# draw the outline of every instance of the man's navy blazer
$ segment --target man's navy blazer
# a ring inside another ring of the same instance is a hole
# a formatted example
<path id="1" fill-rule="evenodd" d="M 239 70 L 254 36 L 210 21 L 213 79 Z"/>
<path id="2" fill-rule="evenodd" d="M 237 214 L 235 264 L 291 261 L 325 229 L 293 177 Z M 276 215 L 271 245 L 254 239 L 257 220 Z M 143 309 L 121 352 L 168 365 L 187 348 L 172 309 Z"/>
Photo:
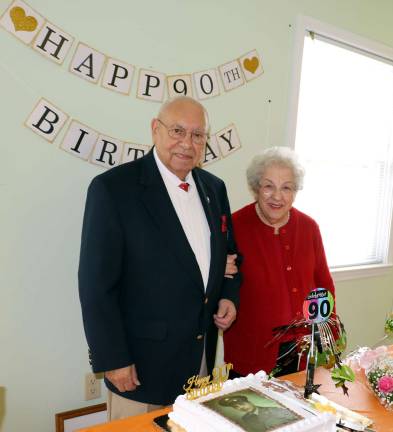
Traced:
<path id="1" fill-rule="evenodd" d="M 211 265 L 206 293 L 197 262 L 171 201 L 151 150 L 144 158 L 114 168 L 94 178 L 88 190 L 83 226 L 79 270 L 79 290 L 85 331 L 91 355 L 93 372 L 107 371 L 135 364 L 141 385 L 134 391 L 121 393 L 107 380 L 106 385 L 114 392 L 130 399 L 151 404 L 170 404 L 182 390 L 187 378 L 199 373 L 205 341 L 208 371 L 213 369 L 218 331 L 211 316 L 216 313 L 219 299 L 226 298 L 237 304 L 240 275 L 232 279 L 224 278 L 227 253 L 236 253 L 227 194 L 223 181 L 202 169 L 196 168 L 192 171 L 211 231 Z"/>

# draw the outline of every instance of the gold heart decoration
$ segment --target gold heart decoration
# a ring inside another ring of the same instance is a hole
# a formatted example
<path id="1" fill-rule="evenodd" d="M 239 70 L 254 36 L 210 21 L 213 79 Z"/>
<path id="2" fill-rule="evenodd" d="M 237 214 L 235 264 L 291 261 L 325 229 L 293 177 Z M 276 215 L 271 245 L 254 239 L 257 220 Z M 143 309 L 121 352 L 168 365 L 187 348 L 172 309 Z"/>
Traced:
<path id="1" fill-rule="evenodd" d="M 36 29 L 38 24 L 36 19 L 32 16 L 26 16 L 25 10 L 21 7 L 13 7 L 10 11 L 10 16 L 12 21 L 14 25 L 15 31 L 26 31 L 31 32 Z"/>
<path id="2" fill-rule="evenodd" d="M 252 73 L 255 73 L 259 65 L 259 61 L 257 57 L 256 58 L 255 56 L 250 59 L 246 58 L 243 62 L 244 68 L 248 71 Z"/>

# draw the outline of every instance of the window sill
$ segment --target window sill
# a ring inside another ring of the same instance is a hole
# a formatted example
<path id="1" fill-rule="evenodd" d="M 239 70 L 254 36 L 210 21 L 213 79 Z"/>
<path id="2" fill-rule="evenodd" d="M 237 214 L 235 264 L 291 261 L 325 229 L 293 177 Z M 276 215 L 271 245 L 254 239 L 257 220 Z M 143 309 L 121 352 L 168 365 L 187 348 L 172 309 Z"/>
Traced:
<path id="1" fill-rule="evenodd" d="M 374 277 L 383 275 L 389 272 L 393 268 L 393 264 L 389 263 L 390 264 L 380 264 L 349 267 L 345 267 L 341 268 L 331 269 L 331 274 L 334 282 L 337 282 L 347 280 L 365 278 L 370 277 Z"/>

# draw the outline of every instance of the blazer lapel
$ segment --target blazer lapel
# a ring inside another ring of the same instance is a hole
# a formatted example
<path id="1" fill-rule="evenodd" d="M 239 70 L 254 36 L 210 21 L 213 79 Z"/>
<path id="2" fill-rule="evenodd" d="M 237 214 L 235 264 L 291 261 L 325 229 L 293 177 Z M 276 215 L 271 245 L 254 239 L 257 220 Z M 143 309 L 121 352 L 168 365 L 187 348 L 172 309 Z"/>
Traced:
<path id="1" fill-rule="evenodd" d="M 203 182 L 203 181 L 198 174 L 197 170 L 193 170 L 193 175 L 199 194 L 206 216 L 210 229 L 211 234 L 210 238 L 211 254 L 209 274 L 208 283 L 206 289 L 206 294 L 209 293 L 214 285 L 214 281 L 217 276 L 218 267 L 215 263 L 219 262 L 219 257 L 221 252 L 219 247 L 220 243 L 219 238 L 221 234 L 220 219 L 219 211 L 216 203 L 215 202 L 215 195 L 207 183 Z"/>
<path id="2" fill-rule="evenodd" d="M 154 222 L 159 229 L 162 237 L 179 262 L 179 266 L 189 275 L 193 282 L 202 290 L 204 289 L 202 276 L 194 254 L 185 234 L 181 224 L 170 198 L 165 185 L 154 159 L 152 150 L 145 158 L 143 168 L 141 174 L 141 182 L 143 189 L 141 196 L 142 201 Z"/>

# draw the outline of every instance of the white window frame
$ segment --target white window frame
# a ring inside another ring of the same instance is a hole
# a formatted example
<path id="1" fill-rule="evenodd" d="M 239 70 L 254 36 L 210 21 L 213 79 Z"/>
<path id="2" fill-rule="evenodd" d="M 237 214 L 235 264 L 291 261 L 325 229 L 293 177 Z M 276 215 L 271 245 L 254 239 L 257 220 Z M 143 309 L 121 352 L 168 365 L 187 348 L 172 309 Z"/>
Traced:
<path id="1" fill-rule="evenodd" d="M 290 88 L 288 116 L 286 138 L 286 142 L 289 147 L 294 149 L 295 145 L 300 83 L 303 53 L 303 49 L 305 36 L 311 32 L 339 42 L 345 45 L 365 51 L 393 62 L 393 49 L 390 47 L 319 21 L 313 18 L 302 15 L 298 15 L 296 23 L 295 37 L 294 41 L 293 66 Z M 345 280 L 380 276 L 385 274 L 392 270 L 393 266 L 393 217 L 391 217 L 390 235 L 387 259 L 386 263 L 378 264 L 346 267 L 331 269 L 332 276 L 335 282 Z"/>

